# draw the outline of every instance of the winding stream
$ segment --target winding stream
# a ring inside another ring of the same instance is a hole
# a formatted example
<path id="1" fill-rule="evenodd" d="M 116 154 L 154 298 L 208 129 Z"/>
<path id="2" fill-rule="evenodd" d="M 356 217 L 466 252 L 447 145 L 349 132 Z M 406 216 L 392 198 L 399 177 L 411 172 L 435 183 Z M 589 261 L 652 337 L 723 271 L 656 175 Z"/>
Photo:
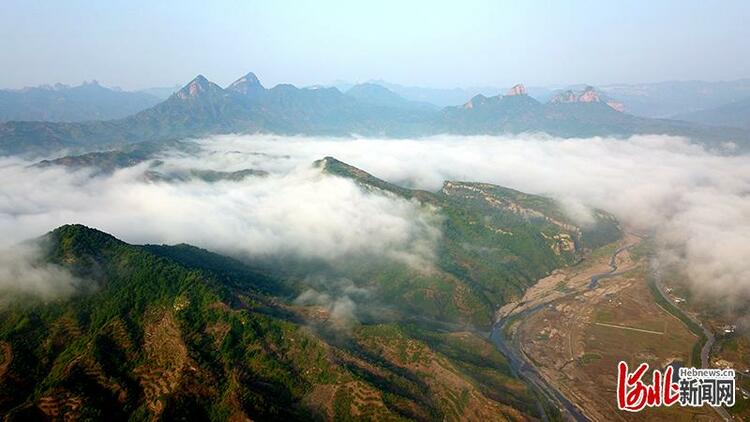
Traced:
<path id="1" fill-rule="evenodd" d="M 567 295 L 549 302 L 539 304 L 514 315 L 501 318 L 494 324 L 490 335 L 490 339 L 499 351 L 505 355 L 514 374 L 523 379 L 552 403 L 554 403 L 572 419 L 579 422 L 590 421 L 579 408 L 562 394 L 558 389 L 546 381 L 535 366 L 525 357 L 521 350 L 518 338 L 514 336 L 507 338 L 505 334 L 507 326 L 511 320 L 526 318 L 544 307 L 567 297 Z M 617 249 L 613 254 L 609 262 L 610 270 L 606 272 L 593 275 L 588 289 L 596 288 L 599 284 L 600 280 L 618 275 L 616 259 L 618 254 L 634 246 L 634 244 L 630 244 Z M 543 408 L 540 406 L 543 419 L 548 420 Z"/>

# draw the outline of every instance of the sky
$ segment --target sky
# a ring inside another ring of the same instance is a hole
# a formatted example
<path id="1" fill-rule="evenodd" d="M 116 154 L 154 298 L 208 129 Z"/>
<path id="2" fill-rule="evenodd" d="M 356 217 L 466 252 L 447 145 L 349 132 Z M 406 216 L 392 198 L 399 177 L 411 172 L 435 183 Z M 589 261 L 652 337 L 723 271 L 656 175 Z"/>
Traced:
<path id="1" fill-rule="evenodd" d="M 184 84 L 199 73 L 223 86 L 253 70 L 267 87 L 283 82 L 298 85 L 325 84 L 340 80 L 355 82 L 377 79 L 408 85 L 434 87 L 508 86 L 518 82 L 534 86 L 552 86 L 579 83 L 600 84 L 653 82 L 667 80 L 728 80 L 750 77 L 750 4 L 747 0 L 712 2 L 689 0 L 639 1 L 521 1 L 473 0 L 453 1 L 210 1 L 72 0 L 68 1 L 4 0 L 0 4 L 0 88 L 17 88 L 57 82 L 72 84 L 95 79 L 101 83 L 130 90 Z"/>

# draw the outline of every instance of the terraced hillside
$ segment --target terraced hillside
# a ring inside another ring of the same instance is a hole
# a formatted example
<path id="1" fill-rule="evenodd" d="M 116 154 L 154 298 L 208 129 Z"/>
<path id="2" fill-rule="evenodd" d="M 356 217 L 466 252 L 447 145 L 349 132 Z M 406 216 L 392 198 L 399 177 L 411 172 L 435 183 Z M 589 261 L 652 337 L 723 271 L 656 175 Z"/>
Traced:
<path id="1" fill-rule="evenodd" d="M 486 338 L 494 310 L 553 269 L 577 262 L 588 250 L 620 237 L 617 222 L 607 214 L 595 210 L 596 225 L 582 227 L 569 220 L 552 200 L 486 184 L 447 181 L 438 193 L 401 188 L 329 157 L 316 163 L 327 177 L 347 177 L 372 194 L 405 197 L 437 216 L 440 232 L 434 260 L 426 268 L 382 257 L 350 256 L 340 261 L 310 262 L 280 256 L 249 264 L 191 246 L 130 245 L 100 231 L 77 225 L 62 226 L 38 240 L 46 253 L 37 264 L 52 264 L 66 269 L 82 282 L 75 296 L 47 302 L 24 296 L 13 297 L 0 311 L 0 414 L 17 421 L 33 418 L 94 419 L 179 419 L 348 420 L 353 418 L 379 420 L 533 420 L 541 416 L 539 398 L 513 374 L 506 360 Z M 301 299 L 313 289 L 335 298 L 338 289 L 367 292 L 366 300 L 357 303 L 355 318 L 342 323 L 334 306 Z M 346 285 L 316 283 L 320 279 L 348 281 Z"/>
<path id="2" fill-rule="evenodd" d="M 523 420 L 536 415 L 532 395 L 522 383 L 509 375 L 504 358 L 479 336 L 470 332 L 438 333 L 411 325 L 379 324 L 355 326 L 344 338 L 325 324 L 304 317 L 316 309 L 303 309 L 273 297 L 285 295 L 284 283 L 265 276 L 240 263 L 193 247 L 134 247 L 99 231 L 80 226 L 64 226 L 45 236 L 51 262 L 67 267 L 78 277 L 96 281 L 98 287 L 94 293 L 83 293 L 64 301 L 41 303 L 22 297 L 0 312 L 0 335 L 3 357 L 0 375 L 0 413 L 14 421 L 39 417 L 75 419 L 142 419 L 187 417 L 194 419 L 256 418 L 294 420 L 317 415 L 325 420 L 369 416 L 376 419 L 459 419 L 465 415 L 498 420 Z M 207 268 L 191 265 L 198 258 Z"/>

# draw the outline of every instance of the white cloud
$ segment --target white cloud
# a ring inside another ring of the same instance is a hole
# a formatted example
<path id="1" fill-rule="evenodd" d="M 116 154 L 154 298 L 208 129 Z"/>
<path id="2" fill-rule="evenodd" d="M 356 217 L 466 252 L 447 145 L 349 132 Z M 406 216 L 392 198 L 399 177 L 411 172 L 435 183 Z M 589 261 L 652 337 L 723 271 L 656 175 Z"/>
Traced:
<path id="1" fill-rule="evenodd" d="M 8 162 L 0 165 L 0 177 L 8 181 L 0 190 L 0 229 L 5 235 L 3 241 L 9 245 L 24 239 L 37 236 L 62 224 L 79 223 L 100 229 L 127 241 L 137 243 L 174 243 L 185 242 L 234 255 L 257 256 L 276 254 L 289 254 L 322 259 L 333 259 L 352 254 L 378 254 L 412 263 L 425 263 L 432 259 L 432 246 L 440 234 L 434 223 L 438 216 L 419 203 L 384 194 L 365 192 L 350 180 L 325 175 L 309 161 L 286 172 L 263 177 L 249 177 L 240 182 L 149 183 L 141 179 L 146 164 L 118 171 L 110 176 L 89 177 L 89 171 L 68 172 L 59 168 L 41 169 L 24 167 L 28 163 Z M 187 165 L 186 161 L 195 160 L 193 164 L 226 169 L 221 160 L 210 162 L 211 153 L 197 159 L 177 159 L 167 165 Z"/>
<path id="2" fill-rule="evenodd" d="M 746 155 L 727 155 L 719 151 L 709 151 L 682 138 L 652 135 L 620 140 L 604 138 L 574 139 L 559 139 L 546 136 L 521 135 L 509 137 L 476 137 L 442 136 L 413 140 L 361 139 L 353 140 L 267 137 L 263 136 L 221 136 L 204 140 L 203 145 L 208 148 L 259 152 L 289 156 L 265 164 L 268 169 L 284 168 L 327 155 L 331 155 L 389 181 L 422 189 L 438 190 L 444 180 L 461 180 L 493 183 L 527 192 L 548 195 L 559 199 L 568 213 L 582 223 L 589 221 L 590 215 L 584 204 L 610 211 L 632 229 L 653 233 L 660 247 L 661 257 L 677 256 L 698 291 L 715 294 L 750 296 L 750 157 Z"/>
<path id="3" fill-rule="evenodd" d="M 41 259 L 42 253 L 38 246 L 30 244 L 24 244 L 11 247 L 0 248 L 0 306 L 4 305 L 6 300 L 16 294 L 37 296 L 44 300 L 52 300 L 70 295 L 80 286 L 81 280 L 73 277 L 65 268 L 45 262 Z"/>
<path id="4" fill-rule="evenodd" d="M 560 199 L 568 212 L 584 223 L 590 217 L 584 204 L 608 210 L 633 229 L 654 232 L 664 255 L 678 256 L 695 285 L 702 291 L 750 295 L 750 158 L 745 155 L 729 156 L 709 151 L 679 138 L 660 136 L 636 136 L 624 141 L 604 138 L 560 139 L 539 136 L 479 137 L 440 136 L 416 140 L 350 139 L 259 136 L 219 136 L 200 141 L 206 151 L 196 156 L 167 155 L 164 166 L 232 171 L 248 168 L 270 171 L 269 177 L 251 177 L 241 182 L 157 184 L 143 182 L 139 177 L 146 165 L 119 171 L 110 176 L 90 178 L 86 172 L 25 168 L 29 163 L 8 159 L 0 160 L 0 228 L 6 245 L 39 235 L 61 224 L 77 222 L 99 228 L 130 242 L 190 243 L 223 252 L 246 255 L 291 254 L 327 259 L 344 257 L 348 254 L 381 254 L 422 265 L 432 258 L 434 243 L 440 236 L 436 214 L 413 202 L 364 192 L 348 180 L 325 176 L 309 166 L 312 161 L 330 155 L 392 182 L 437 191 L 445 179 L 487 182 Z"/>
<path id="5" fill-rule="evenodd" d="M 312 305 L 321 307 L 326 309 L 330 316 L 332 322 L 341 327 L 346 327 L 357 321 L 355 312 L 357 307 L 356 303 L 347 295 L 334 297 L 327 293 L 323 293 L 311 288 L 306 290 L 295 299 L 296 304 L 308 306 Z"/>

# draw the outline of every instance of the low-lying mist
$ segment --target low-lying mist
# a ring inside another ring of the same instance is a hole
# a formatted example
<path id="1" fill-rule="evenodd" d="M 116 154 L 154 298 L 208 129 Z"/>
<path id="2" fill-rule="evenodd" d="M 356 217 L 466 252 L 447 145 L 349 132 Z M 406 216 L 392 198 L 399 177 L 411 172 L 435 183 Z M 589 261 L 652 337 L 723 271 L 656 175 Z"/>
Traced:
<path id="1" fill-rule="evenodd" d="M 32 296 L 47 301 L 65 297 L 73 293 L 83 285 L 83 281 L 75 277 L 64 268 L 54 264 L 42 261 L 43 251 L 38 244 L 28 243 L 8 247 L 0 247 L 0 306 L 6 305 L 9 301 L 26 296 Z"/>
<path id="2" fill-rule="evenodd" d="M 104 230 L 126 241 L 138 243 L 188 243 L 237 256 L 262 256 L 285 254 L 332 260 L 351 254 L 377 254 L 421 266 L 430 264 L 440 234 L 437 213 L 415 202 L 363 191 L 354 182 L 325 175 L 311 163 L 325 156 L 333 156 L 385 180 L 413 188 L 439 190 L 444 180 L 487 182 L 559 199 L 571 216 L 585 225 L 589 207 L 601 208 L 616 215 L 629 229 L 654 235 L 661 260 L 681 265 L 698 292 L 750 298 L 750 157 L 710 151 L 679 138 L 660 136 L 638 136 L 625 140 L 601 138 L 561 139 L 538 136 L 488 137 L 442 136 L 418 140 L 350 139 L 230 135 L 197 140 L 203 151 L 195 155 L 173 152 L 160 157 L 166 167 L 231 171 L 249 169 L 268 171 L 269 175 L 211 183 L 197 180 L 168 183 L 143 180 L 146 163 L 93 178 L 88 170 L 71 171 L 60 167 L 38 168 L 18 159 L 0 160 L 0 230 L 6 247 L 66 223 L 81 223 Z"/>

